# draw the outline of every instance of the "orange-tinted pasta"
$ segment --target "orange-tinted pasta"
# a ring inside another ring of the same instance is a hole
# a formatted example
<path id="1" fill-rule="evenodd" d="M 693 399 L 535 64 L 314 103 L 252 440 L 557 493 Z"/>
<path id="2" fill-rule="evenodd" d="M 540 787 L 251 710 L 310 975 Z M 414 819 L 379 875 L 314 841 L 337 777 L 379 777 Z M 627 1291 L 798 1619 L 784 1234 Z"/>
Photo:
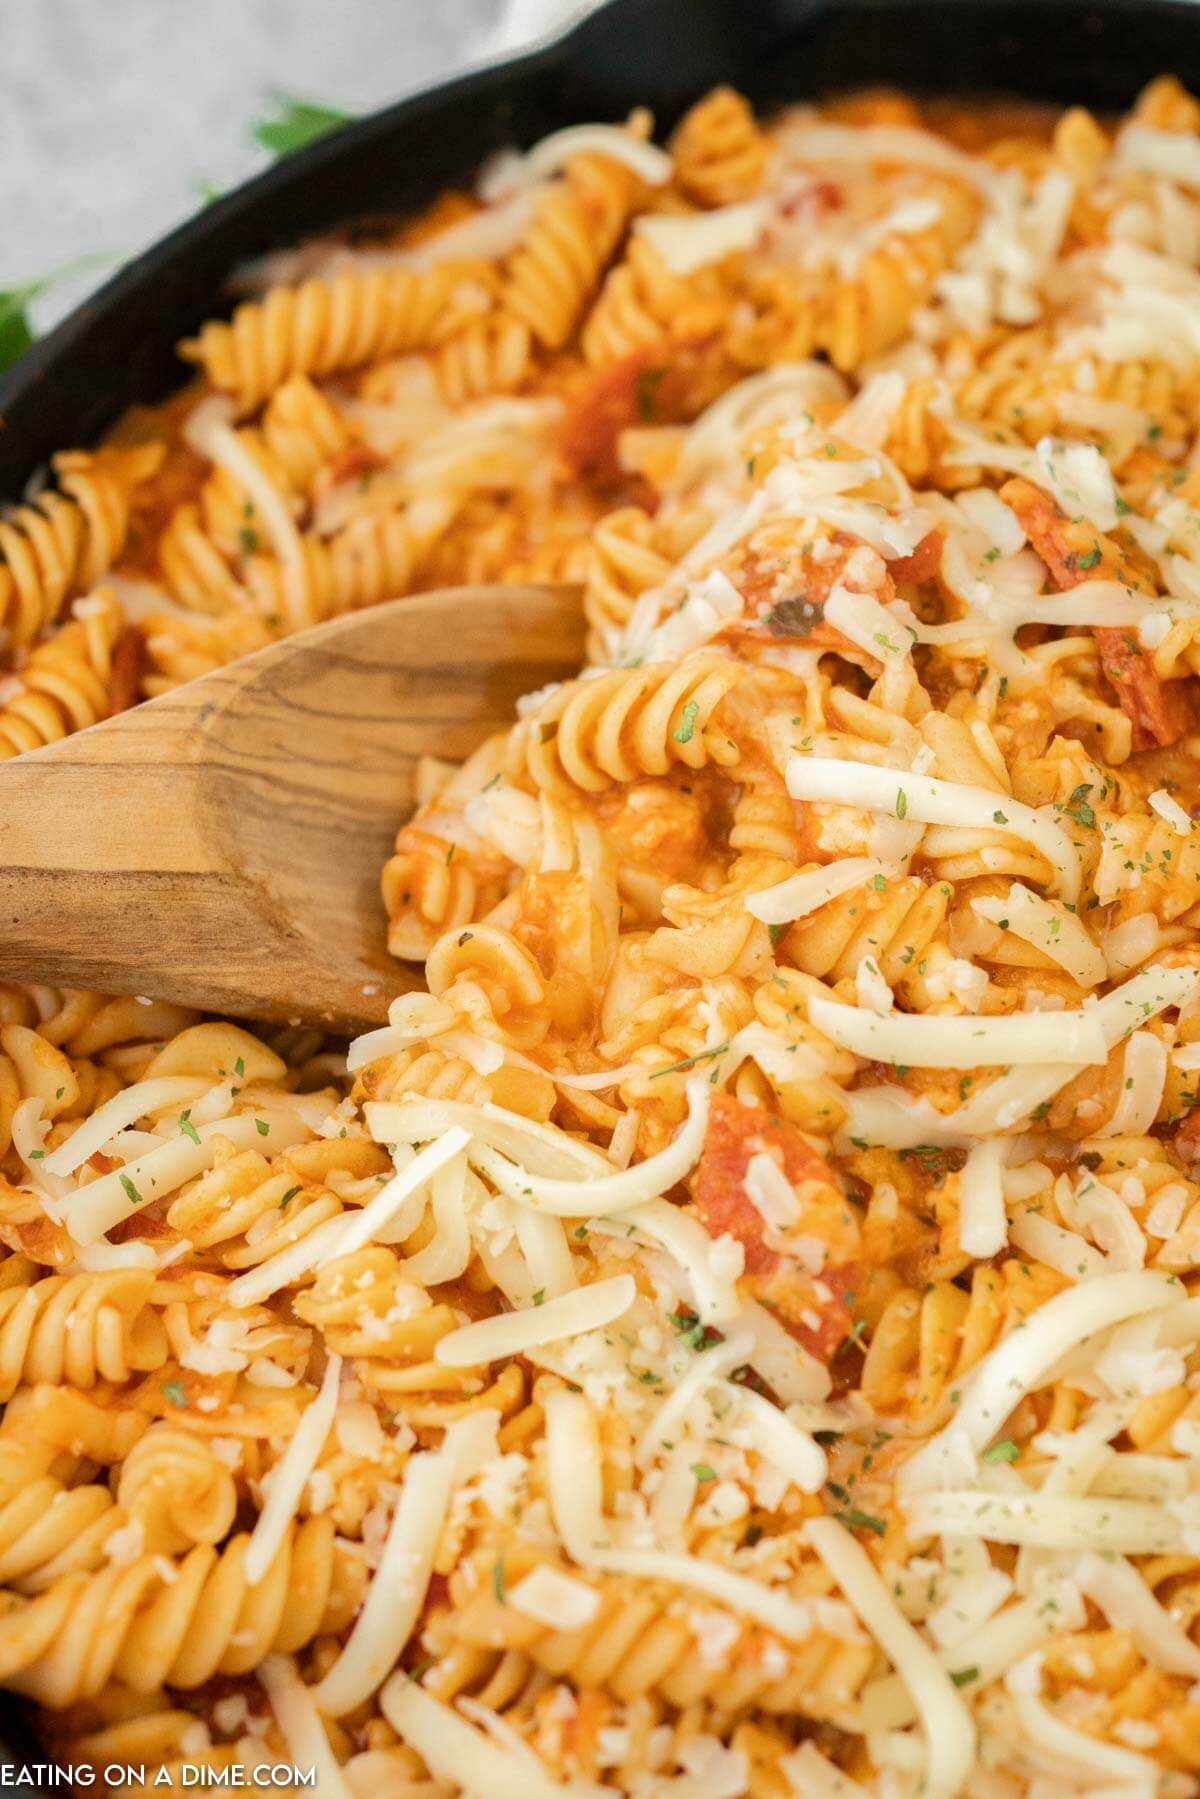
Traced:
<path id="1" fill-rule="evenodd" d="M 1200 688 L 1196 401 L 1200 386 L 1200 105 L 1164 78 L 1117 124 L 860 95 L 762 120 L 729 88 L 700 99 L 660 149 L 647 116 L 554 137 L 369 247 L 322 246 L 182 347 L 200 385 L 96 451 L 56 457 L 51 484 L 0 523 L 0 757 L 22 754 L 332 614 L 456 580 L 577 580 L 589 623 L 588 667 L 539 695 L 459 768 L 431 762 L 380 881 L 392 952 L 426 978 L 350 1048 L 298 1027 L 270 1034 L 144 1000 L 17 985 L 0 991 L 0 1684 L 35 1701 L 47 1743 L 77 1766 L 130 1762 L 163 1787 L 315 1760 L 332 1795 L 625 1794 L 631 1799 L 1187 1796 L 1200 1776 Z"/>

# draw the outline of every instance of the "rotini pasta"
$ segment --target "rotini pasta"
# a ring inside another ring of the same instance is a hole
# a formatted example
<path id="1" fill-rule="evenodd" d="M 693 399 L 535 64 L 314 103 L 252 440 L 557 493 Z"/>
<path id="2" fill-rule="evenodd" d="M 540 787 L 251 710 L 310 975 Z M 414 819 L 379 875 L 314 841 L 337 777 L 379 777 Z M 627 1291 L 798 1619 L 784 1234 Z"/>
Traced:
<path id="1" fill-rule="evenodd" d="M 511 258 L 503 278 L 502 299 L 508 311 L 525 324 L 540 344 L 555 350 L 566 342 L 595 289 L 601 272 L 616 248 L 636 202 L 639 185 L 629 168 L 602 156 L 583 155 L 568 162 L 562 181 L 549 189 L 538 201 L 527 237 Z"/>
<path id="2" fill-rule="evenodd" d="M 252 411 L 294 375 L 326 376 L 385 356 L 420 349 L 451 332 L 455 318 L 467 315 L 477 304 L 470 282 L 476 271 L 469 265 L 437 265 L 427 274 L 405 270 L 349 271 L 329 281 L 312 280 L 295 289 L 276 289 L 265 302 L 248 301 L 238 308 L 231 323 L 213 322 L 183 348 L 182 354 L 201 365 L 212 386 L 232 394 L 240 412 Z M 458 289 L 466 289 L 465 302 L 456 298 Z"/>
<path id="3" fill-rule="evenodd" d="M 120 654 L 125 621 L 113 597 L 102 591 L 77 604 L 77 616 L 31 650 L 0 707 L 0 760 L 38 748 L 88 726 L 132 703 L 138 697 L 139 673 L 136 662 Z"/>
<path id="4" fill-rule="evenodd" d="M 267 1034 L 156 1002 L 33 986 L 0 987 L 0 1683 L 34 1701 L 47 1743 L 78 1766 L 130 1762 L 167 1790 L 312 1761 L 334 1794 L 611 1793 L 642 1799 L 849 1795 L 1061 1799 L 1094 1792 L 1186 1799 L 1200 1774 L 1200 849 L 1200 563 L 1196 443 L 1200 105 L 1167 78 L 1119 122 L 863 94 L 761 120 L 727 87 L 696 102 L 660 150 L 646 116 L 551 138 L 397 232 L 305 250 L 296 281 L 258 293 L 182 347 L 207 383 L 92 454 L 56 458 L 53 486 L 0 524 L 0 756 L 22 754 L 320 619 L 440 583 L 546 579 L 580 584 L 590 659 L 456 767 L 429 758 L 381 881 L 392 955 L 425 971 L 382 1028 L 346 1045 L 298 1025 Z"/>
<path id="5" fill-rule="evenodd" d="M 62 453 L 55 460 L 56 487 L 11 512 L 0 524 L 0 618 L 13 645 L 27 644 L 56 619 L 68 599 L 86 593 L 115 564 L 126 544 L 135 490 L 155 472 L 163 454 L 157 445 L 105 451 L 94 456 L 83 452 Z"/>

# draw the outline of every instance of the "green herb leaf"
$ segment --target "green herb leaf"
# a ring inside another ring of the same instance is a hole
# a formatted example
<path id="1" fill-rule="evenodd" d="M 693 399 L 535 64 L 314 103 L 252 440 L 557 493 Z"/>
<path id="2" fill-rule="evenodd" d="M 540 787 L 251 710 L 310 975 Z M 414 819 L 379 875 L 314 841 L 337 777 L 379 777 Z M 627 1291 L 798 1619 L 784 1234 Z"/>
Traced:
<path id="1" fill-rule="evenodd" d="M 1095 826 L 1095 814 L 1091 806 L 1087 804 L 1086 797 L 1092 790 L 1092 783 L 1082 783 L 1074 790 L 1064 810 L 1067 816 L 1074 818 L 1081 825 L 1090 829 Z"/>
<path id="2" fill-rule="evenodd" d="M 692 740 L 699 711 L 699 703 L 693 700 L 686 702 L 682 709 L 681 723 L 672 733 L 672 740 L 680 744 L 687 744 Z"/>
<path id="3" fill-rule="evenodd" d="M 198 1145 L 201 1141 L 195 1126 L 190 1119 L 190 1107 L 181 1113 L 178 1121 L 181 1132 Z"/>
<path id="4" fill-rule="evenodd" d="M 954 1685 L 959 1688 L 969 1685 L 979 1678 L 979 1669 L 976 1665 L 959 1670 L 951 1671 L 950 1677 Z"/>
<path id="5" fill-rule="evenodd" d="M 314 142 L 348 121 L 351 115 L 339 109 L 285 95 L 277 95 L 276 100 L 276 117 L 255 121 L 251 134 L 258 145 L 277 157 L 284 157 Z"/>
<path id="6" fill-rule="evenodd" d="M 270 1123 L 261 1119 L 256 1119 L 255 1122 L 257 1133 L 264 1137 L 268 1135 L 270 1130 Z"/>
<path id="7" fill-rule="evenodd" d="M 34 337 L 27 313 L 28 300 L 32 297 L 28 289 L 20 290 L 0 291 L 0 373 L 11 366 L 33 344 Z"/>
<path id="8" fill-rule="evenodd" d="M 702 1351 L 712 1346 L 707 1336 L 707 1328 L 697 1315 L 677 1311 L 667 1315 L 669 1320 L 682 1342 L 695 1351 Z"/>
<path id="9" fill-rule="evenodd" d="M 880 1518 L 853 1508 L 847 1508 L 834 1514 L 841 1522 L 852 1529 L 867 1529 L 880 1537 L 886 1533 L 886 1521 Z"/>
<path id="10" fill-rule="evenodd" d="M 534 1307 L 539 1307 L 545 1302 L 545 1288 L 533 1292 L 532 1299 Z"/>
<path id="11" fill-rule="evenodd" d="M 712 1482 L 717 1479 L 716 1471 L 707 1463 L 698 1462 L 691 1465 L 691 1470 L 697 1482 L 703 1484 Z"/>
<path id="12" fill-rule="evenodd" d="M 730 1046 L 730 1040 L 725 1042 L 654 1071 L 648 1078 L 652 1080 L 663 1077 L 668 1074 L 693 1067 L 703 1061 L 714 1059 L 726 1053 Z"/>
<path id="13" fill-rule="evenodd" d="M 173 1406 L 182 1409 L 188 1409 L 188 1400 L 186 1392 L 180 1381 L 173 1380 L 163 1383 L 162 1388 L 163 1394 Z"/>
<path id="14" fill-rule="evenodd" d="M 1018 1446 L 1010 1439 L 1004 1439 L 994 1444 L 983 1452 L 982 1457 L 983 1461 L 990 1464 L 1003 1464 L 1015 1462 L 1018 1458 L 1020 1453 Z"/>
<path id="15" fill-rule="evenodd" d="M 498 1602 L 502 1605 L 507 1604 L 506 1593 L 506 1583 L 504 1558 L 501 1553 L 496 1559 L 493 1565 L 492 1576 L 493 1591 Z"/>
<path id="16" fill-rule="evenodd" d="M 767 927 L 772 948 L 776 947 L 786 934 L 789 927 L 785 924 L 772 924 Z"/>
<path id="17" fill-rule="evenodd" d="M 12 366 L 33 344 L 35 336 L 28 314 L 30 304 L 60 281 L 88 268 L 112 262 L 113 258 L 108 253 L 91 253 L 58 266 L 43 276 L 10 290 L 0 290 L 0 374 Z"/>
<path id="18" fill-rule="evenodd" d="M 130 1177 L 122 1172 L 119 1176 L 119 1182 L 123 1190 L 130 1201 L 139 1206 L 145 1203 L 136 1186 Z"/>
<path id="19" fill-rule="evenodd" d="M 658 367 L 639 371 L 636 377 L 635 386 L 636 402 L 639 420 L 647 424 L 655 422 L 657 409 L 658 391 L 666 373 L 666 367 Z"/>

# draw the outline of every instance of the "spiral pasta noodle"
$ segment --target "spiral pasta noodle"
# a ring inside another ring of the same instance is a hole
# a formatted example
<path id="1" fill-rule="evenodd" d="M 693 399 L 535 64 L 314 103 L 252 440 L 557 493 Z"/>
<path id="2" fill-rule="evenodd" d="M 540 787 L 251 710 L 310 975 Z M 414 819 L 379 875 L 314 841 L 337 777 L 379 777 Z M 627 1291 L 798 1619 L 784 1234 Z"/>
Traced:
<path id="1" fill-rule="evenodd" d="M 308 534 L 301 541 L 301 561 L 294 581 L 281 561 L 252 556 L 247 569 L 247 583 L 255 602 L 269 623 L 286 621 L 291 628 L 299 628 L 403 594 L 410 586 L 421 560 L 446 524 L 451 507 L 430 519 L 414 520 L 401 513 L 357 520 L 327 540 Z"/>
<path id="2" fill-rule="evenodd" d="M 638 774 L 664 774 L 674 762 L 698 769 L 710 760 L 725 766 L 737 761 L 739 751 L 714 718 L 722 702 L 744 676 L 741 668 L 711 653 L 678 666 L 653 665 L 631 673 L 617 670 L 593 680 L 566 684 L 518 728 L 510 751 L 514 773 L 527 773 L 535 786 L 566 795 L 574 791 L 595 792 L 615 781 L 628 781 Z"/>
<path id="3" fill-rule="evenodd" d="M 294 490 L 301 493 L 309 491 L 317 474 L 349 448 L 354 440 L 346 420 L 328 396 L 304 374 L 298 374 L 280 385 L 263 411 L 261 428 L 264 443 Z"/>
<path id="4" fill-rule="evenodd" d="M 152 1425 L 131 1451 L 121 1468 L 117 1492 L 118 1503 L 141 1527 L 145 1547 L 161 1554 L 179 1554 L 199 1543 L 221 1543 L 233 1526 L 238 1496 L 229 1470 L 202 1441 L 165 1423 Z"/>
<path id="5" fill-rule="evenodd" d="M 53 1451 L 42 1443 L 6 1440 L 0 1448 L 0 1564 L 6 1586 L 29 1595 L 46 1589 L 62 1576 L 78 1571 L 91 1571 L 103 1564 L 106 1544 L 121 1518 L 109 1489 L 97 1483 L 71 1486 L 52 1471 Z"/>
<path id="6" fill-rule="evenodd" d="M 763 177 L 771 145 L 744 98 L 729 87 L 718 88 L 687 112 L 671 144 L 681 187 L 702 206 L 718 206 L 744 200 L 757 191 Z"/>
<path id="7" fill-rule="evenodd" d="M 585 599 L 589 622 L 598 634 L 626 627 L 635 603 L 642 593 L 663 583 L 673 564 L 655 545 L 653 523 L 640 508 L 627 508 L 602 520 L 593 533 L 591 557 Z"/>
<path id="8" fill-rule="evenodd" d="M 121 610 L 110 595 L 98 594 L 84 604 L 85 610 L 33 649 L 15 681 L 15 688 L 0 706 L 0 760 L 42 747 L 99 721 L 136 697 L 136 692 L 125 694 L 117 688 L 118 669 L 116 654 L 124 628 Z"/>
<path id="9" fill-rule="evenodd" d="M 114 565 L 126 544 L 135 489 L 155 472 L 163 454 L 159 446 L 147 445 L 139 449 L 109 450 L 94 456 L 81 451 L 63 453 L 54 459 L 57 487 L 9 513 L 0 523 L 0 618 L 15 645 L 27 643 L 56 618 L 69 598 L 86 592 Z"/>
<path id="10" fill-rule="evenodd" d="M 469 268 L 438 266 L 425 275 L 407 270 L 348 271 L 330 281 L 311 280 L 294 289 L 276 289 L 265 302 L 247 301 L 236 309 L 231 323 L 213 322 L 182 346 L 181 354 L 200 365 L 213 386 L 232 394 L 240 412 L 250 412 L 293 375 L 323 376 L 403 351 L 419 349 L 446 332 L 448 317 L 453 317 L 456 289 L 471 273 Z"/>
<path id="11" fill-rule="evenodd" d="M 272 638 L 271 627 L 259 617 L 231 611 L 214 618 L 184 618 L 176 614 L 147 614 L 141 623 L 146 656 L 142 680 L 143 697 L 154 698 L 265 646 Z"/>
<path id="12" fill-rule="evenodd" d="M 464 1650 L 492 1651 L 472 1680 L 476 1682 L 491 1664 L 491 1681 L 511 1680 L 522 1662 L 560 1679 L 567 1677 L 583 1692 L 606 1689 L 626 1704 L 658 1695 L 680 1709 L 704 1704 L 733 1718 L 755 1709 L 769 1716 L 799 1711 L 816 1718 L 842 1715 L 870 1665 L 870 1650 L 819 1636 L 788 1656 L 781 1645 L 750 1632 L 739 1632 L 727 1663 L 705 1658 L 685 1616 L 670 1613 L 668 1592 L 616 1582 L 604 1593 L 591 1625 L 579 1632 L 555 1631 L 498 1606 L 487 1584 L 453 1593 L 458 1607 L 437 1621 L 434 1640 L 446 1642 L 448 1665 L 435 1684 L 445 1689 L 472 1666 Z M 516 1582 L 526 1570 L 519 1551 L 506 1558 L 506 1573 Z"/>
<path id="13" fill-rule="evenodd" d="M 562 346 L 578 321 L 624 231 L 636 199 L 638 185 L 628 169 L 601 156 L 581 156 L 569 162 L 562 181 L 543 196 L 536 207 L 528 235 L 507 265 L 501 296 L 508 311 L 524 322 L 538 342 L 553 350 Z"/>
<path id="14" fill-rule="evenodd" d="M 36 1598 L 13 1606 L 0 1621 L 0 1662 L 11 1687 L 58 1708 L 95 1696 L 114 1675 L 136 1691 L 153 1692 L 166 1681 L 187 1692 L 219 1672 L 235 1674 L 249 1670 L 269 1651 L 301 1649 L 325 1625 L 334 1624 L 353 1602 L 355 1564 L 337 1553 L 330 1524 L 316 1518 L 291 1531 L 261 1586 L 248 1588 L 242 1566 L 247 1538 L 234 1536 L 221 1552 L 200 1544 L 180 1563 L 169 1585 L 154 1556 L 93 1575 L 70 1575 Z M 103 1641 L 96 1643 L 98 1621 L 104 1620 Z"/>
<path id="15" fill-rule="evenodd" d="M 166 1345 L 161 1323 L 149 1302 L 154 1282 L 142 1272 L 52 1277 L 6 1287 L 0 1297 L 0 1387 L 8 1400 L 24 1382 L 56 1382 L 87 1389 L 100 1379 L 125 1382 L 135 1370 L 157 1367 L 165 1358 Z"/>
<path id="16" fill-rule="evenodd" d="M 669 363 L 677 346 L 695 345 L 714 338 L 729 318 L 733 296 L 726 281 L 709 269 L 690 280 L 672 272 L 652 245 L 635 236 L 623 261 L 609 272 L 581 330 L 581 343 L 587 361 L 595 366 L 617 365 L 651 350 L 662 363 Z"/>
<path id="17" fill-rule="evenodd" d="M 301 1020 L 265 1031 L 155 1001 L 14 982 L 0 988 L 0 1684 L 28 1698 L 50 1751 L 95 1769 L 126 1762 L 169 1791 L 310 1761 L 350 1794 L 590 1791 L 660 1795 L 1150 1793 L 1185 1799 L 1200 1763 L 1200 1558 L 1196 1557 L 1200 1274 L 1200 544 L 1195 473 L 1200 107 L 1166 77 L 1122 121 L 860 93 L 761 119 L 728 87 L 696 101 L 660 149 L 647 116 L 550 137 L 407 224 L 270 259 L 265 285 L 183 347 L 207 387 L 123 423 L 110 446 L 55 458 L 51 485 L 0 523 L 0 756 L 24 754 L 317 621 L 439 584 L 540 580 L 577 584 L 588 627 L 586 667 L 534 695 L 460 766 L 426 757 L 380 878 L 390 953 L 423 976 L 351 1043 Z"/>
<path id="18" fill-rule="evenodd" d="M 1020 1287 L 1010 1296 L 1002 1276 L 986 1268 L 974 1272 L 968 1293 L 950 1281 L 934 1283 L 924 1295 L 905 1290 L 892 1297 L 873 1332 L 863 1368 L 863 1388 L 883 1410 L 905 1405 L 913 1419 L 928 1429 L 944 1413 L 955 1382 L 961 1382 L 998 1339 L 1014 1306 L 1020 1320 Z M 1032 1274 L 1024 1282 L 1032 1285 Z"/>
<path id="19" fill-rule="evenodd" d="M 449 404 L 460 407 L 473 400 L 519 391 L 533 372 L 533 334 L 527 320 L 502 311 L 469 323 L 446 340 L 435 353 L 437 380 Z"/>

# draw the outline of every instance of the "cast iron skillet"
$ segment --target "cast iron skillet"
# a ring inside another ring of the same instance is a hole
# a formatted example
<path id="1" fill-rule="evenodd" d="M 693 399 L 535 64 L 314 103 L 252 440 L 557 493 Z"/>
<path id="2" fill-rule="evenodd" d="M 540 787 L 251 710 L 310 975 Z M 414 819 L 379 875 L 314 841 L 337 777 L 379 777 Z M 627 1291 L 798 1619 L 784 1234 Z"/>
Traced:
<path id="1" fill-rule="evenodd" d="M 884 82 L 927 94 L 1005 93 L 1110 111 L 1123 110 L 1149 78 L 1168 71 L 1200 89 L 1200 6 L 1191 0 L 633 0 L 615 0 L 560 39 L 508 64 L 483 69 L 340 130 L 217 202 L 138 258 L 20 360 L 0 384 L 0 499 L 15 500 L 55 450 L 94 443 L 132 402 L 161 399 L 182 378 L 174 342 L 223 309 L 222 284 L 235 263 L 356 218 L 417 210 L 447 186 L 465 181 L 492 150 L 513 143 L 523 146 L 570 122 L 618 119 L 636 103 L 651 105 L 663 130 L 708 86 L 730 81 L 763 107 L 850 87 Z M 40 1760 L 15 1702 L 0 1712 L 0 1760 Z"/>
<path id="2" fill-rule="evenodd" d="M 0 500 L 14 500 L 54 451 L 95 442 L 131 402 L 161 398 L 181 377 L 173 343 L 222 308 L 222 283 L 235 263 L 354 218 L 416 210 L 447 186 L 464 181 L 492 149 L 514 142 L 522 146 L 569 122 L 616 119 L 639 101 L 652 107 L 663 130 L 708 86 L 728 80 L 762 106 L 851 86 L 884 82 L 941 95 L 990 91 L 1119 111 L 1154 74 L 1171 71 L 1193 87 L 1200 85 L 1200 12 L 1191 0 L 690 0 L 614 0 L 559 40 L 509 64 L 482 69 L 340 130 L 211 205 L 128 266 L 0 379 Z"/>

